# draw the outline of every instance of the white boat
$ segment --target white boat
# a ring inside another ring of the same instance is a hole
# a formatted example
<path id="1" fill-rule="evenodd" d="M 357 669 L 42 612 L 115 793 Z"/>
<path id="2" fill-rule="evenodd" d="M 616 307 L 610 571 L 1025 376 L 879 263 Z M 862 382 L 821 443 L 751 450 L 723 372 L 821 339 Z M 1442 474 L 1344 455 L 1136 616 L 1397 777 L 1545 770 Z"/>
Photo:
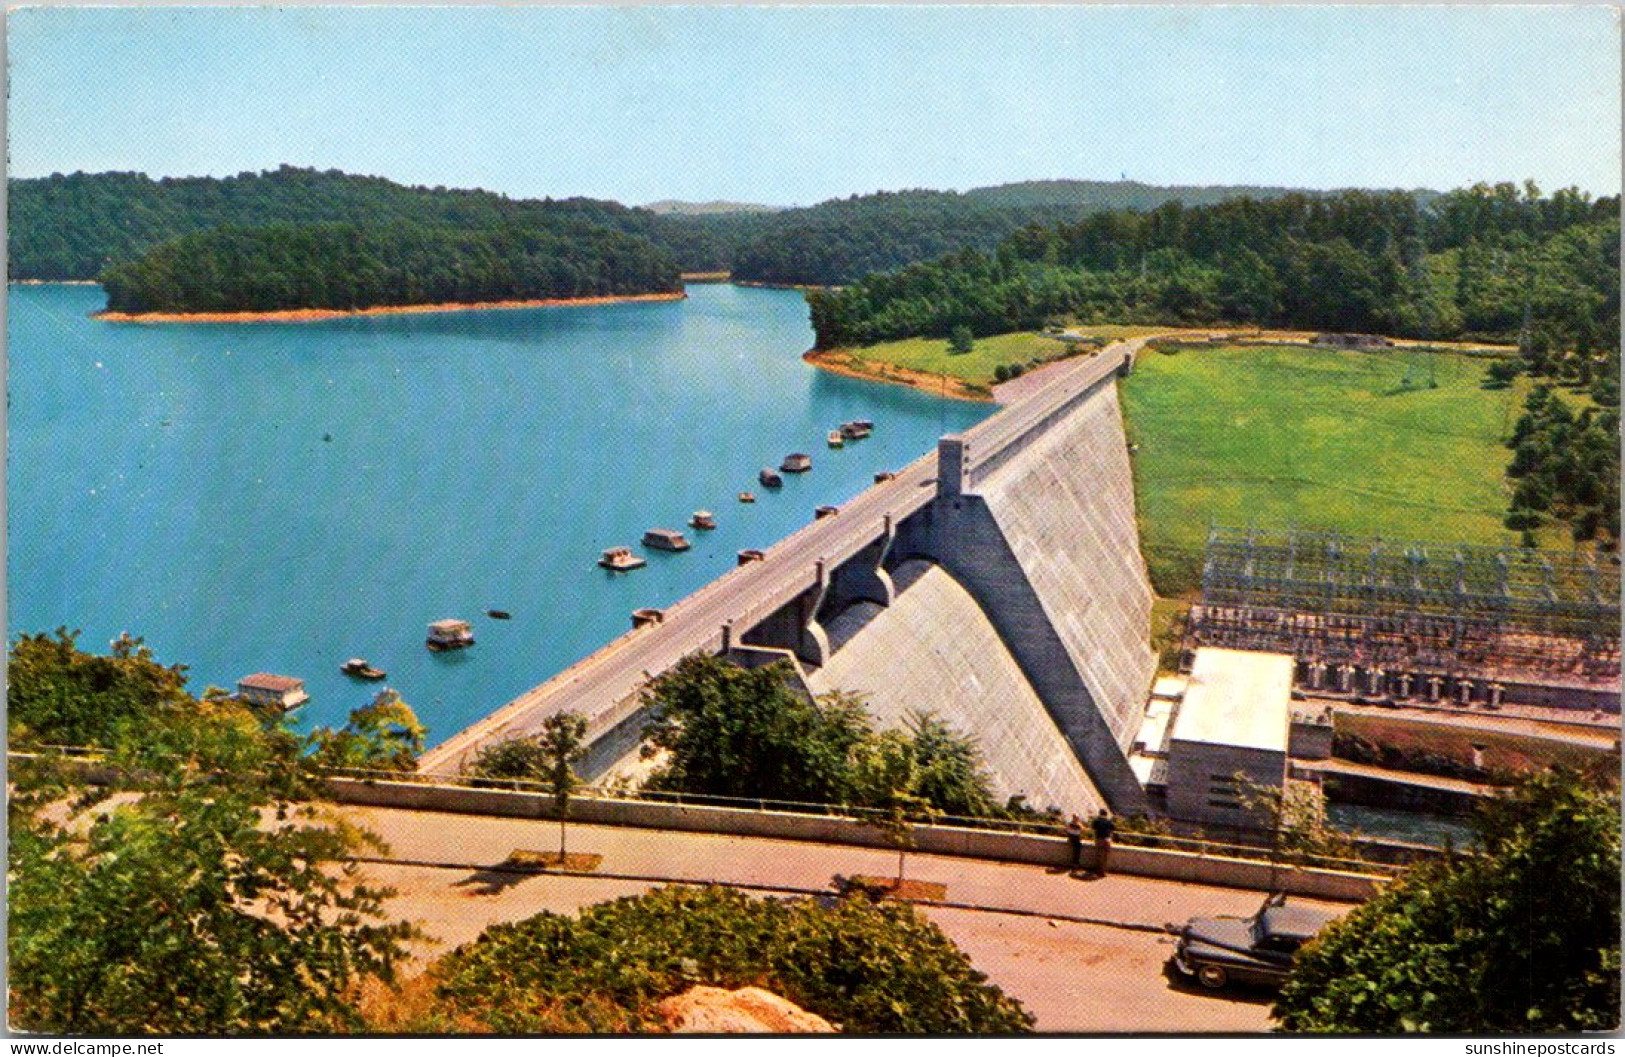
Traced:
<path id="1" fill-rule="evenodd" d="M 650 528 L 644 535 L 642 542 L 644 546 L 669 551 L 683 551 L 689 549 L 691 545 L 683 534 L 675 530 L 660 528 Z"/>
<path id="2" fill-rule="evenodd" d="M 627 547 L 612 547 L 603 552 L 598 564 L 603 567 L 612 571 L 626 571 L 644 567 L 647 563 L 646 559 L 636 555 Z"/>

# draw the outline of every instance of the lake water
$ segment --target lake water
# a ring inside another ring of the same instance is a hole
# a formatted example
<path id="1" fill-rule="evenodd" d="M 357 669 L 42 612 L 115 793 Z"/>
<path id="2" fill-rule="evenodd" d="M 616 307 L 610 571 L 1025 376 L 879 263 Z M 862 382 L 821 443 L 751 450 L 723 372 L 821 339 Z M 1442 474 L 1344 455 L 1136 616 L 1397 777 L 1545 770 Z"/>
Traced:
<path id="1" fill-rule="evenodd" d="M 815 371 L 799 359 L 813 339 L 800 293 L 697 284 L 683 302 L 373 317 L 299 324 L 139 326 L 88 319 L 104 300 L 97 287 L 12 286 L 9 306 L 8 633 L 82 627 L 81 647 L 98 652 L 123 629 L 145 637 L 162 662 L 189 664 L 195 692 L 261 670 L 304 677 L 312 697 L 299 722 L 337 724 L 378 689 L 340 674 L 338 665 L 357 654 L 380 666 L 440 740 L 625 631 L 633 608 L 667 605 L 734 566 L 738 548 L 769 545 L 812 518 L 815 506 L 845 501 L 868 485 L 875 471 L 901 466 L 993 409 Z M 474 620 L 478 645 L 467 651 L 433 655 L 423 647 L 426 624 L 444 616 Z M 756 486 L 756 471 L 795 450 L 812 453 L 815 469 L 772 494 Z M 642 551 L 637 540 L 651 526 L 682 528 L 696 545 L 684 555 Z M 648 554 L 648 568 L 619 576 L 595 567 L 601 550 L 620 543 Z M 842 420 L 875 419 L 875 436 L 836 452 L 825 448 L 824 435 Z M 715 511 L 720 527 L 709 534 L 684 527 L 693 509 Z M 744 489 L 759 492 L 754 506 L 736 502 Z M 491 608 L 511 611 L 509 622 L 485 618 Z"/>
<path id="2" fill-rule="evenodd" d="M 1471 821 L 1465 818 L 1424 812 L 1329 802 L 1327 806 L 1327 818 L 1334 828 L 1374 838 L 1439 847 L 1449 844 L 1462 848 L 1469 846 L 1475 837 Z"/>

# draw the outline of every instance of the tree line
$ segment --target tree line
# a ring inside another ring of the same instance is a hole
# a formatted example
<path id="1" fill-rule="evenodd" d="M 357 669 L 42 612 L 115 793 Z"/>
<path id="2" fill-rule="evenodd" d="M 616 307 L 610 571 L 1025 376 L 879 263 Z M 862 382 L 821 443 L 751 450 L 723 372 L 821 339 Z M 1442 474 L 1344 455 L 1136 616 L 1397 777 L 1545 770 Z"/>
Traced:
<path id="1" fill-rule="evenodd" d="M 1148 212 L 1104 211 L 1067 224 L 1027 227 L 1003 240 L 993 252 L 960 251 L 937 260 L 867 277 L 843 290 L 810 292 L 809 300 L 819 348 L 859 345 L 908 336 L 945 336 L 961 325 L 980 335 L 1028 329 L 1063 320 L 1205 324 L 1236 323 L 1435 338 L 1508 339 L 1538 329 L 1566 348 L 1584 340 L 1595 352 L 1617 351 L 1619 322 L 1618 197 L 1593 198 L 1569 189 L 1547 197 L 1533 185 L 1479 185 L 1426 199 L 1410 193 L 1352 191 L 1316 197 L 1290 194 L 1267 200 L 1242 198 L 1191 209 L 1174 202 Z"/>
<path id="2" fill-rule="evenodd" d="M 332 223 L 224 228 L 187 235 L 158 245 L 136 260 L 109 266 L 99 275 L 112 312 L 228 312 L 310 308 L 343 310 L 406 304 L 570 298 L 680 291 L 676 262 L 645 240 L 575 220 L 549 228 L 514 226 L 470 230 L 397 223 L 379 226 Z"/>
<path id="3" fill-rule="evenodd" d="M 1575 408 L 1549 385 L 1538 385 L 1529 395 L 1507 443 L 1514 453 L 1506 472 L 1515 484 L 1506 521 L 1507 528 L 1528 532 L 1548 521 L 1566 523 L 1575 542 L 1601 540 L 1607 548 L 1617 547 L 1620 531 L 1620 466 L 1617 364 L 1614 364 L 1613 406 Z M 1605 384 L 1598 385 L 1605 397 L 1609 394 Z"/>
<path id="4" fill-rule="evenodd" d="M 152 178 L 133 172 L 81 173 L 9 181 L 9 258 L 11 279 L 92 280 L 107 266 L 137 259 L 164 241 L 225 227 L 250 228 L 272 225 L 346 224 L 386 228 L 398 224 L 465 231 L 510 228 L 550 231 L 578 224 L 646 237 L 656 217 L 612 202 L 584 198 L 517 200 L 487 191 L 405 186 L 383 178 L 286 166 L 225 177 Z"/>
<path id="5" fill-rule="evenodd" d="M 1150 210 L 1169 202 L 1204 205 L 1244 195 L 1264 199 L 1287 193 L 1286 189 L 1258 187 L 1154 187 L 1133 182 L 1047 181 L 1004 185 L 959 192 L 915 190 L 855 195 L 800 208 L 696 214 L 663 214 L 592 198 L 514 199 L 487 191 L 407 186 L 377 177 L 285 166 L 224 177 L 151 178 L 139 173 L 62 174 L 9 181 L 9 254 L 11 279 L 93 280 L 107 267 L 134 260 L 172 239 L 220 228 L 347 223 L 376 228 L 399 224 L 467 231 L 514 227 L 548 229 L 577 222 L 647 240 L 673 258 L 682 271 L 728 271 L 743 281 L 800 285 L 837 285 L 965 248 L 987 251 L 1024 226 L 1060 224 L 1099 210 Z"/>

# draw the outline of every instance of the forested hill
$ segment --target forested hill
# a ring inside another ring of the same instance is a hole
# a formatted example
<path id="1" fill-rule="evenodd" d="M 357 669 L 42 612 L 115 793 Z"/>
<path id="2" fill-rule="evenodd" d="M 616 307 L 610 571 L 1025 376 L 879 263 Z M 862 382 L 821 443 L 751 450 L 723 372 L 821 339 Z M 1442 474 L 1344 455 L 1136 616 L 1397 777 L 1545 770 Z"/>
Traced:
<path id="1" fill-rule="evenodd" d="M 679 292 L 680 272 L 670 257 L 647 240 L 581 221 L 543 229 L 514 224 L 485 228 L 426 227 L 398 222 L 362 226 L 341 223 L 273 224 L 250 228 L 219 228 L 163 242 L 135 260 L 108 266 L 101 275 L 110 311 L 133 313 L 261 312 L 294 309 L 352 310 L 385 306 L 582 298 Z"/>
<path id="2" fill-rule="evenodd" d="M 1103 211 L 1066 224 L 1025 228 L 1004 239 L 993 252 L 961 251 L 932 262 L 869 276 L 843 290 L 809 294 L 818 346 L 826 348 L 911 336 L 944 336 L 962 325 L 981 335 L 1034 328 L 1063 319 L 1203 324 L 1241 323 L 1439 338 L 1478 337 L 1514 338 L 1527 329 L 1562 348 L 1617 348 L 1619 329 L 1619 200 L 1563 191 L 1547 197 L 1532 187 L 1482 185 L 1423 199 L 1414 193 L 1345 192 L 1321 197 L 1289 195 L 1265 201 L 1239 199 L 1194 209 L 1171 203 L 1149 212 Z"/>
<path id="3" fill-rule="evenodd" d="M 664 213 L 586 198 L 520 200 L 485 191 L 403 186 L 383 178 L 287 167 L 229 177 L 150 178 L 136 173 L 72 174 L 10 181 L 10 277 L 14 279 L 94 280 L 107 265 L 129 261 L 173 238 L 223 227 L 249 228 L 273 224 L 345 223 L 376 227 L 399 224 L 467 231 L 504 227 L 549 230 L 566 221 L 580 221 L 650 240 L 671 255 L 684 271 L 732 270 L 742 281 L 841 286 L 863 276 L 968 248 L 987 251 L 1024 225 L 1072 222 L 1089 213 L 1109 209 L 1150 209 L 1171 201 L 1195 206 L 1245 194 L 1264 199 L 1288 193 L 1285 189 L 1254 187 L 1157 187 L 1131 182 L 1044 181 L 974 189 L 965 193 L 922 190 L 876 193 L 829 201 L 805 208 Z"/>
<path id="4" fill-rule="evenodd" d="M 153 179 L 138 173 L 71 174 L 9 181 L 9 263 L 11 279 L 74 280 L 95 279 L 104 266 L 132 260 L 156 245 L 181 236 L 228 226 L 242 228 L 279 224 L 345 223 L 384 228 L 396 224 L 464 230 L 489 230 L 503 227 L 553 230 L 580 223 L 646 237 L 656 220 L 653 214 L 611 202 L 579 198 L 559 200 L 514 200 L 491 192 L 403 186 L 384 178 L 287 167 L 223 178 L 201 177 Z"/>
<path id="5" fill-rule="evenodd" d="M 697 248 L 680 246 L 685 228 L 709 237 L 709 250 L 726 254 L 735 279 L 785 285 L 844 286 L 874 272 L 889 270 L 963 249 L 990 251 L 1005 237 L 1031 224 L 1056 225 L 1106 210 L 1149 210 L 1170 202 L 1199 205 L 1245 196 L 1264 200 L 1291 193 L 1320 194 L 1272 187 L 1156 187 L 1131 181 L 1109 182 L 1057 180 L 984 187 L 964 192 L 912 190 L 866 194 L 770 214 L 670 218 L 674 253 Z"/>

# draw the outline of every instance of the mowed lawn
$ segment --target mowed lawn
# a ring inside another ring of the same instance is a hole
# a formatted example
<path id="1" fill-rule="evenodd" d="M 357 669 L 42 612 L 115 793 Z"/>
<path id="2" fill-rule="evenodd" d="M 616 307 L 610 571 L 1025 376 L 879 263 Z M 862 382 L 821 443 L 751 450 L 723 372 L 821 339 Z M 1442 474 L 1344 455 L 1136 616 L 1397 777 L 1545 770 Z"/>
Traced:
<path id="1" fill-rule="evenodd" d="M 976 339 L 973 351 L 957 355 L 949 353 L 947 339 L 925 338 L 907 339 L 847 350 L 855 360 L 892 365 L 910 370 L 948 376 L 979 385 L 991 385 L 996 366 L 1055 359 L 1071 351 L 1066 344 L 1036 333 L 1020 332 Z"/>
<path id="2" fill-rule="evenodd" d="M 1176 595 L 1196 589 L 1209 525 L 1334 529 L 1355 536 L 1498 545 L 1517 542 L 1501 524 L 1509 498 L 1503 473 L 1512 453 L 1502 445 L 1521 409 L 1526 383 L 1495 392 L 1480 387 L 1489 361 L 1445 353 L 1222 346 L 1143 353 L 1121 389 L 1129 438 L 1135 445 L 1135 482 L 1144 551 L 1159 594 Z"/>
<path id="3" fill-rule="evenodd" d="M 973 352 L 956 355 L 948 352 L 948 340 L 939 338 L 911 338 L 844 350 L 855 360 L 956 378 L 975 385 L 990 386 L 995 382 L 994 374 L 996 367 L 1018 364 L 1025 366 L 1057 359 L 1076 351 L 1071 345 L 1035 332 L 1017 332 L 975 339 Z M 1167 333 L 1177 328 L 1136 325 L 1083 325 L 1071 328 L 1074 332 L 1111 341 L 1153 333 Z"/>

